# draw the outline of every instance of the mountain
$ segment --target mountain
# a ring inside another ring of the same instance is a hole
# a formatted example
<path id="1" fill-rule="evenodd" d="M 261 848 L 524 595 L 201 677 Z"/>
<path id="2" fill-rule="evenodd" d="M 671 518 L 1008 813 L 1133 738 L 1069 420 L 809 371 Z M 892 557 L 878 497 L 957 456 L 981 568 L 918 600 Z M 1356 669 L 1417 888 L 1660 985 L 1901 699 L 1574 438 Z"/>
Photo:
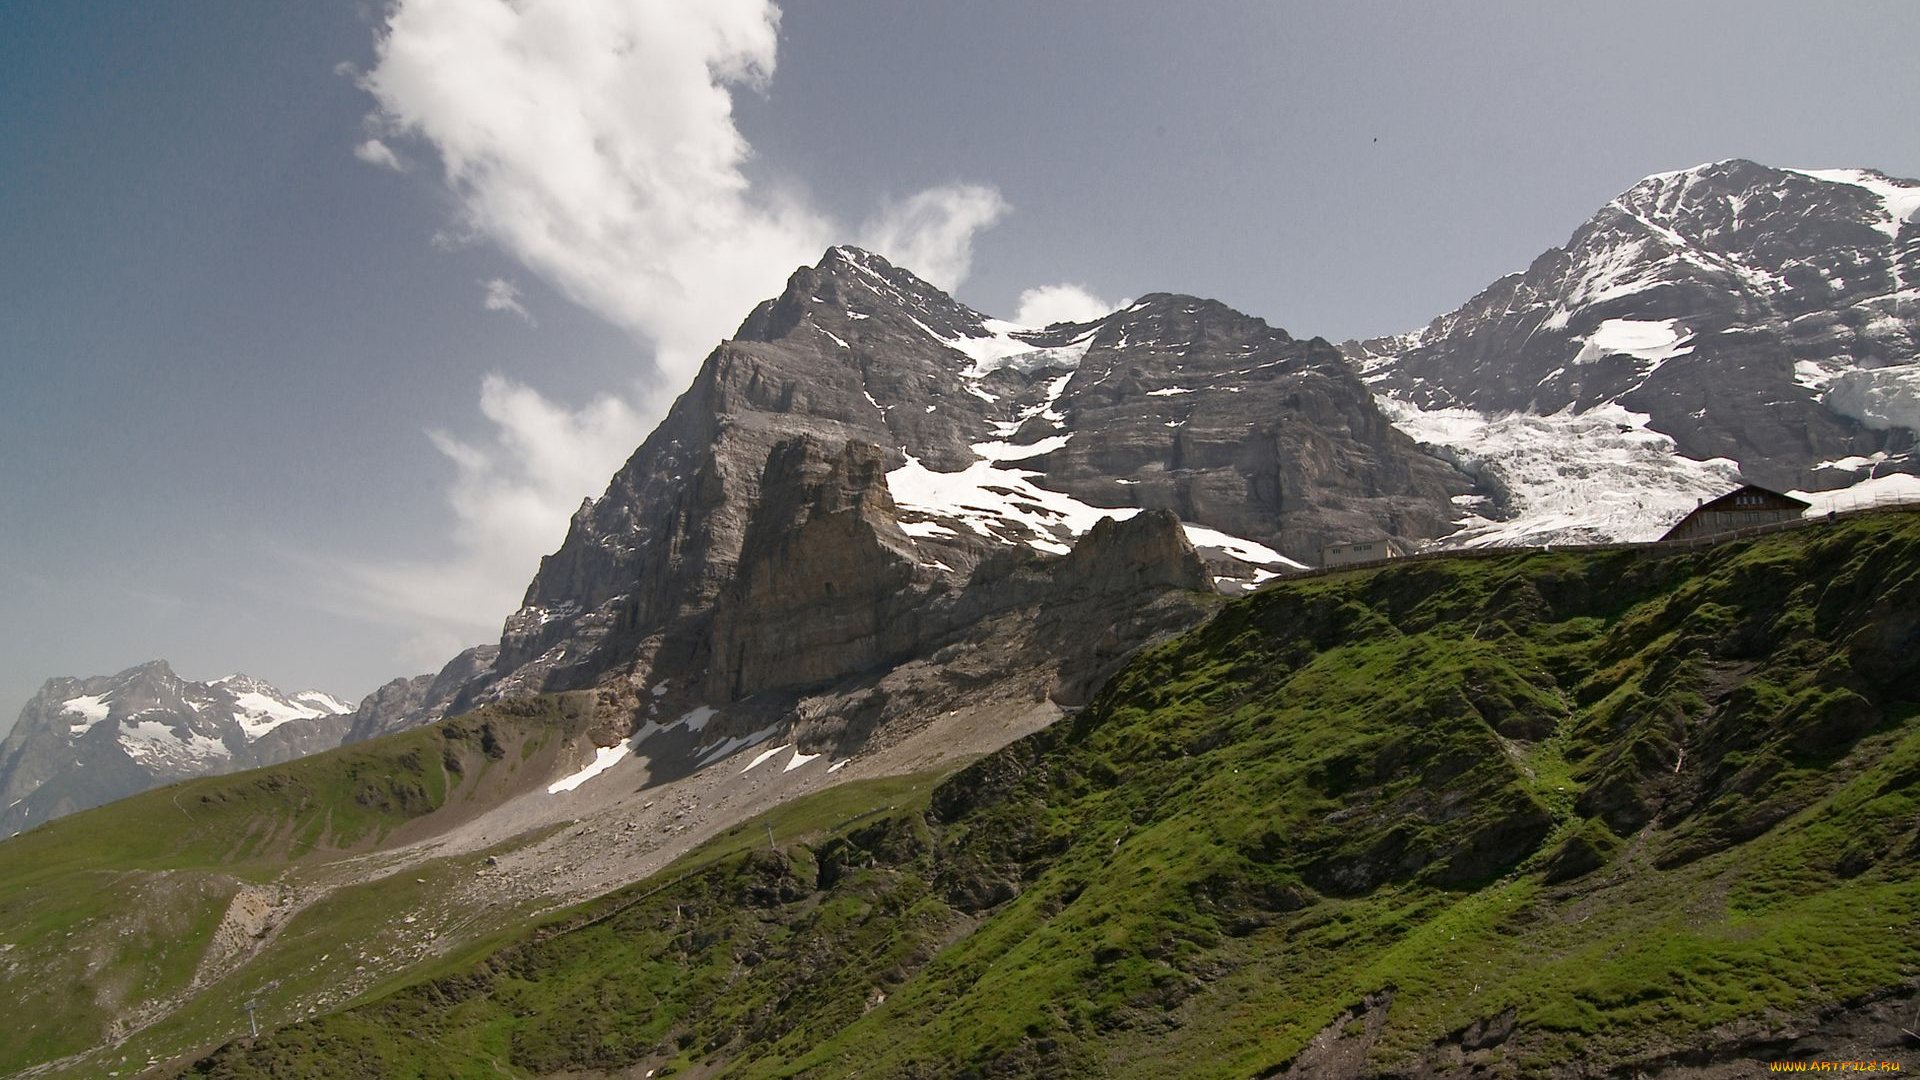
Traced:
<path id="1" fill-rule="evenodd" d="M 164 661 L 153 661 L 111 676 L 51 679 L 28 703 L 0 750 L 0 832 L 8 836 L 42 822 L 183 778 L 247 769 L 297 758 L 340 744 L 354 707 L 316 689 L 287 694 L 262 681 L 238 673 L 206 683 L 182 681 Z"/>
<path id="2" fill-rule="evenodd" d="M 1157 293 L 1094 321 L 1033 328 L 992 320 L 869 252 L 835 247 L 748 316 L 542 566 L 500 640 L 328 718 L 354 744 L 253 772 L 195 779 L 68 818 L 0 844 L 0 987 L 19 1006 L 0 1038 L 0 1072 L 177 1076 L 1037 1075 L 1436 1076 L 1442 1073 L 1711 1076 L 1771 1054 L 1888 1055 L 1912 1006 L 1914 575 L 1920 552 L 1910 516 L 1857 517 L 1719 548 L 1445 558 L 1289 581 L 1327 542 L 1389 535 L 1447 545 L 1643 528 L 1667 508 L 1614 502 L 1705 492 L 1748 462 L 1691 458 L 1651 420 L 1653 374 L 1596 397 L 1500 405 L 1496 359 L 1447 367 L 1409 338 L 1336 349 L 1202 299 Z M 1656 348 L 1647 323 L 1589 297 L 1564 317 L 1581 342 L 1567 363 L 1613 373 L 1624 344 L 1684 368 L 1699 335 Z M 70 736 L 144 718 L 146 704 L 70 679 L 35 700 Z M 1899 468 L 1903 434 L 1835 413 L 1858 458 Z M 1724 437 L 1762 452 L 1770 414 L 1748 410 Z M 1832 378 L 1893 369 L 1847 354 Z M 1497 427 L 1505 446 L 1433 437 Z M 1538 495 L 1551 488 L 1574 508 L 1556 525 Z M 182 728 L 179 757 L 217 739 Z"/>
<path id="3" fill-rule="evenodd" d="M 1495 543 L 1519 540 L 1653 538 L 1701 497 L 1723 493 L 1736 476 L 1783 490 L 1822 491 L 1856 484 L 1920 494 L 1920 482 L 1887 476 L 1916 472 L 1914 441 L 1920 417 L 1920 183 L 1865 170 L 1790 170 L 1731 160 L 1646 178 L 1605 206 L 1567 240 L 1418 332 L 1342 346 L 1400 427 L 1477 477 L 1488 500 L 1470 508 L 1453 543 Z"/>
<path id="4" fill-rule="evenodd" d="M 434 675 L 395 680 L 360 702 L 341 732 L 351 742 L 435 721 L 481 704 L 542 692 L 598 688 L 629 714 L 605 733 L 611 742 L 644 723 L 717 707 L 722 719 L 701 736 L 713 743 L 767 734 L 776 719 L 854 752 L 881 727 L 900 739 L 962 693 L 1077 704 L 1134 646 L 1192 623 L 1203 609 L 1167 591 L 1238 591 L 1315 561 L 1322 543 L 1376 534 L 1437 537 L 1471 481 L 1397 432 L 1335 348 L 1320 339 L 1301 340 L 1211 300 L 1158 293 L 1093 322 L 1025 329 L 985 316 L 873 253 L 836 246 L 747 316 L 599 498 L 582 505 L 561 548 L 545 560 L 497 645 L 468 650 Z M 85 728 L 63 726 L 62 710 L 96 689 L 50 683 L 10 745 L 10 829 L 173 778 L 261 764 L 332 745 L 311 724 L 255 745 L 254 729 L 220 727 L 223 705 L 203 716 L 162 694 L 178 738 L 155 757 L 70 758 Z"/>
<path id="5" fill-rule="evenodd" d="M 985 317 L 875 254 L 840 246 L 791 276 L 782 295 L 760 305 L 706 360 L 691 386 L 599 497 L 582 505 L 561 548 L 546 559 L 504 632 L 491 672 L 470 684 L 455 708 L 525 693 L 602 686 L 666 710 L 800 692 L 930 655 L 962 638 L 987 615 L 1039 599 L 1007 585 L 1007 568 L 1035 555 L 1062 556 L 1102 518 L 1168 511 L 1221 588 L 1241 589 L 1317 558 L 1320 544 L 1359 535 L 1441 536 L 1470 480 L 1396 431 L 1334 347 L 1319 339 L 1301 340 L 1210 300 L 1158 293 L 1095 321 L 1026 329 Z"/>
<path id="6" fill-rule="evenodd" d="M 837 735 L 861 741 L 884 726 L 927 723 L 927 673 L 961 651 L 977 665 L 968 685 L 1076 705 L 1122 655 L 1179 624 L 1169 609 L 1132 619 L 1107 581 L 1104 602 L 1075 604 L 1055 565 L 1102 519 L 1169 514 L 1182 540 L 1131 532 L 1122 545 L 1149 580 L 1173 588 L 1191 548 L 1215 590 L 1235 594 L 1318 559 L 1322 544 L 1387 536 L 1438 547 L 1653 538 L 1693 505 L 1745 479 L 1798 491 L 1827 509 L 1885 495 L 1920 497 L 1913 445 L 1920 414 L 1920 184 L 1864 170 L 1795 171 L 1734 160 L 1648 177 L 1608 204 L 1568 240 L 1418 332 L 1333 348 L 1200 298 L 1158 292 L 1091 322 L 1022 328 L 985 316 L 873 253 L 837 246 L 750 313 L 598 499 L 585 501 L 494 645 L 466 651 L 437 674 L 393 681 L 359 704 L 345 737 L 360 741 L 497 701 L 548 691 L 596 688 L 640 726 L 714 707 L 723 717 L 701 737 L 718 744 L 809 717 L 859 715 Z M 1004 648 L 1044 623 L 1056 637 L 1025 653 Z M 125 790 L 102 769 L 86 787 Z M 45 811 L 12 791 L 21 816 Z"/>

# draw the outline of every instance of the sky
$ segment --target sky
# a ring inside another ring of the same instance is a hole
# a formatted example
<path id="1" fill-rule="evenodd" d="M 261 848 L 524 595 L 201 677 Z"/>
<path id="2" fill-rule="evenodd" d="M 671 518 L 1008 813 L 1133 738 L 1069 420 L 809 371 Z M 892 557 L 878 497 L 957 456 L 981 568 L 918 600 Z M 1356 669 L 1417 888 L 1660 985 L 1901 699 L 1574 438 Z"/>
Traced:
<path id="1" fill-rule="evenodd" d="M 328 0 L 272 5 L 249 0 L 0 5 L 0 731 L 46 678 L 110 673 L 159 657 L 194 680 L 237 672 L 356 699 L 390 678 L 433 670 L 462 647 L 493 639 L 581 499 L 597 495 L 719 339 L 830 243 L 871 246 L 991 315 L 1032 320 L 1089 315 L 1152 290 L 1213 296 L 1296 334 L 1338 340 L 1414 329 L 1527 263 L 1644 175 L 1734 156 L 1795 167 L 1869 167 L 1920 178 L 1920 82 L 1911 65 L 1920 4 L 1743 1 L 1604 4 L 997 0 L 935 5 L 857 0 Z"/>

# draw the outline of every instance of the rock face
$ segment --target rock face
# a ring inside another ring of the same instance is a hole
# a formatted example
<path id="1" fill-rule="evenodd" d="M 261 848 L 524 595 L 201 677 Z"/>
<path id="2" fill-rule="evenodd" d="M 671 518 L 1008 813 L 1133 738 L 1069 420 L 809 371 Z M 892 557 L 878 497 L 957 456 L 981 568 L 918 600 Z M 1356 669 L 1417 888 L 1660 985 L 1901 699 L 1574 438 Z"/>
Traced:
<path id="1" fill-rule="evenodd" d="M 350 725 L 342 742 L 357 742 L 439 720 L 446 715 L 449 707 L 465 686 L 489 670 L 498 652 L 497 646 L 485 645 L 465 650 L 442 668 L 441 672 L 391 680 L 364 698 L 350 716 Z"/>
<path id="2" fill-rule="evenodd" d="M 348 730 L 351 708 L 343 701 L 315 690 L 286 694 L 259 680 L 237 674 L 208 683 L 182 681 L 164 661 L 154 661 L 112 676 L 50 679 L 28 704 L 0 749 L 0 835 L 10 835 L 54 818 L 176 780 L 273 764 L 334 747 Z"/>
<path id="3" fill-rule="evenodd" d="M 880 257 L 843 246 L 794 273 L 782 295 L 761 305 L 709 356 L 692 385 L 599 497 L 582 505 L 561 548 L 544 560 L 520 610 L 508 620 L 493 668 L 457 696 L 453 709 L 504 696 L 560 689 L 623 686 L 636 704 L 669 692 L 715 706 L 762 693 L 805 693 L 844 678 L 874 675 L 965 638 L 972 627 L 1075 588 L 1110 594 L 1124 580 L 1143 604 L 1169 588 L 1241 587 L 1317 557 L 1319 544 L 1359 534 L 1441 535 L 1470 480 L 1396 430 L 1332 345 L 1298 339 L 1212 301 L 1159 293 L 1096 321 L 1025 329 L 985 317 Z M 1067 555 L 1101 520 L 1141 518 L 1139 524 L 1105 526 L 1094 550 L 1119 549 L 1115 565 L 1081 553 L 1057 570 L 1044 557 Z"/>
<path id="4" fill-rule="evenodd" d="M 1056 581 L 1065 592 L 1120 595 L 1162 589 L 1206 591 L 1210 584 L 1208 570 L 1171 511 L 1156 509 L 1119 522 L 1109 517 L 1098 522 L 1075 547 L 1056 571 Z"/>
<path id="5" fill-rule="evenodd" d="M 1796 171 L 1731 160 L 1649 177 L 1610 202 L 1568 240 L 1416 333 L 1344 346 L 1370 384 L 1396 401 L 1422 409 L 1467 408 L 1482 414 L 1594 414 L 1611 408 L 1613 418 L 1667 437 L 1679 455 L 1700 462 L 1726 458 L 1745 478 L 1780 490 L 1838 488 L 1875 472 L 1915 471 L 1914 433 L 1920 419 L 1920 183 L 1862 170 Z M 1456 440 L 1456 456 L 1474 451 Z"/>
<path id="6" fill-rule="evenodd" d="M 818 684 L 910 655 L 919 643 L 918 603 L 933 575 L 923 569 L 910 538 L 901 531 L 885 480 L 885 452 L 872 444 L 848 441 L 832 452 L 813 437 L 803 436 L 778 443 L 769 455 L 762 478 L 762 499 L 749 520 L 735 577 L 719 599 L 713 618 L 713 664 L 707 692 L 719 700 L 734 700 L 762 690 Z"/>

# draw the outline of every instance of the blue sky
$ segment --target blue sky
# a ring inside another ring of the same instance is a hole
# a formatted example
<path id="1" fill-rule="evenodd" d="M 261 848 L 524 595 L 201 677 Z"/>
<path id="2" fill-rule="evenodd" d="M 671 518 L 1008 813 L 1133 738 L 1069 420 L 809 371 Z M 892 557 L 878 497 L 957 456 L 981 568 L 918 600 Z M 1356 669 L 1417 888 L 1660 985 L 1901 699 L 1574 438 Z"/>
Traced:
<path id="1" fill-rule="evenodd" d="M 914 6 L 865 0 L 565 0 L 408 0 L 400 3 L 102 2 L 0 5 L 0 726 L 46 677 L 110 672 L 161 656 L 195 679 L 238 671 L 353 697 L 494 635 L 573 505 L 598 491 L 711 344 L 829 241 L 874 243 L 993 315 L 1015 316 L 1028 289 L 1065 284 L 1082 305 L 1166 289 L 1214 296 L 1299 334 L 1339 338 L 1412 329 L 1529 261 L 1642 175 L 1736 155 L 1796 167 L 1863 166 L 1920 177 L 1920 86 L 1910 60 L 1920 12 L 1912 3 L 1332 4 L 1023 1 Z"/>

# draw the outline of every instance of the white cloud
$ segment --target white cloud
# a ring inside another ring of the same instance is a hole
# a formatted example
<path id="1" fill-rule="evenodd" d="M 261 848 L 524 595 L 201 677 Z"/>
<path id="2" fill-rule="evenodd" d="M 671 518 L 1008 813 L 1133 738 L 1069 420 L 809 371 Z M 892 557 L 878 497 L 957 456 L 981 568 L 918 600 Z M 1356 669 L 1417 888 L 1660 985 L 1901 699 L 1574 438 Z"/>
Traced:
<path id="1" fill-rule="evenodd" d="M 952 184 L 923 191 L 903 201 L 886 206 L 862 229 L 860 245 L 910 270 L 928 282 L 950 293 L 967 277 L 972 258 L 972 238 L 975 233 L 996 224 L 1010 209 L 995 188 L 977 185 Z"/>
<path id="2" fill-rule="evenodd" d="M 830 221 L 801 205 L 753 191 L 741 171 L 750 150 L 732 122 L 732 89 L 763 87 L 774 72 L 779 11 L 764 0 L 522 0 L 402 0 L 389 10 L 376 64 L 360 81 L 379 103 L 378 121 L 392 137 L 413 137 L 433 149 L 470 234 L 491 240 L 573 300 L 657 347 L 659 367 L 678 383 L 754 303 L 777 290 L 794 265 L 813 262 L 834 236 Z"/>
<path id="3" fill-rule="evenodd" d="M 1112 304 L 1100 299 L 1082 286 L 1063 283 L 1026 289 L 1019 297 L 1016 314 L 1011 321 L 1024 326 L 1042 327 L 1058 322 L 1087 322 L 1103 317 L 1128 303 Z"/>
<path id="4" fill-rule="evenodd" d="M 354 156 L 364 162 L 396 171 L 405 171 L 404 166 L 393 150 L 378 138 L 370 138 L 354 146 Z"/>
<path id="5" fill-rule="evenodd" d="M 430 565 L 355 566 L 355 582 L 395 621 L 421 628 L 423 643 L 455 626 L 467 641 L 490 638 L 544 554 L 556 546 L 580 497 L 597 493 L 707 354 L 758 301 L 777 294 L 794 266 L 813 263 L 828 245 L 854 235 L 939 285 L 956 287 L 969 271 L 973 233 L 996 222 L 1008 208 L 993 188 L 951 183 L 887 206 L 861 229 L 848 228 L 792 192 L 755 188 L 743 171 L 752 151 L 734 123 L 733 93 L 763 91 L 774 76 L 781 11 L 768 0 L 396 0 L 386 10 L 373 65 L 356 78 L 377 103 L 357 155 L 381 165 L 434 161 L 457 213 L 442 235 L 494 244 L 564 296 L 651 346 L 657 376 L 644 403 L 608 397 L 571 410 L 497 377 L 482 387 L 490 437 L 466 442 L 440 433 L 434 441 L 461 470 L 449 496 L 458 528 L 452 556 Z M 519 296 L 488 283 L 487 308 L 525 314 Z"/>
<path id="6" fill-rule="evenodd" d="M 514 314 L 531 325 L 538 325 L 524 305 L 521 292 L 515 284 L 503 278 L 494 278 L 481 282 L 485 291 L 483 305 L 486 310 Z"/>
<path id="7" fill-rule="evenodd" d="M 523 384 L 496 374 L 482 380 L 479 409 L 492 426 L 486 442 L 471 442 L 440 431 L 430 433 L 434 443 L 457 469 L 447 497 L 456 524 L 451 557 L 367 562 L 349 566 L 346 611 L 407 627 L 415 636 L 406 651 L 408 662 L 438 667 L 463 646 L 497 638 L 502 618 L 515 609 L 540 559 L 558 546 L 583 492 L 598 493 L 646 432 L 641 410 L 613 396 L 602 396 L 578 409 L 565 408 Z"/>

